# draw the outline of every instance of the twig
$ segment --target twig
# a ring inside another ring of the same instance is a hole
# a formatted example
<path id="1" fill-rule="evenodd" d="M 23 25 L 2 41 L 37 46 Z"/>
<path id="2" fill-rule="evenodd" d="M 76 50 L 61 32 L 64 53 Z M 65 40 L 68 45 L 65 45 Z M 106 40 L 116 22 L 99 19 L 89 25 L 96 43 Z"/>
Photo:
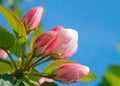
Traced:
<path id="1" fill-rule="evenodd" d="M 35 53 L 36 49 L 35 48 L 32 52 L 32 53 L 29 54 L 28 59 L 28 63 L 27 61 L 26 65 L 29 65 L 35 57 Z M 32 55 L 31 56 L 31 54 L 32 54 Z"/>
<path id="2" fill-rule="evenodd" d="M 17 67 L 15 63 L 15 62 L 12 57 L 6 49 L 6 52 L 8 55 L 14 66 L 17 71 Z"/>
<path id="3" fill-rule="evenodd" d="M 34 73 L 24 72 L 24 74 L 29 75 L 37 76 L 50 78 L 52 76 L 50 74 L 38 73 Z"/>
<path id="4" fill-rule="evenodd" d="M 49 61 L 53 59 L 51 57 L 49 58 L 44 60 L 44 61 L 33 64 L 33 68 L 34 67 L 41 64 Z"/>
<path id="5" fill-rule="evenodd" d="M 25 42 L 22 46 L 22 62 L 20 68 L 21 68 L 23 64 L 24 66 L 24 62 L 25 54 Z"/>
<path id="6" fill-rule="evenodd" d="M 37 60 L 35 63 L 31 64 L 28 68 L 34 67 L 41 64 L 49 61 L 53 59 L 52 58 L 48 58 L 48 59 L 43 60 L 45 61 L 40 62 L 42 59 Z"/>

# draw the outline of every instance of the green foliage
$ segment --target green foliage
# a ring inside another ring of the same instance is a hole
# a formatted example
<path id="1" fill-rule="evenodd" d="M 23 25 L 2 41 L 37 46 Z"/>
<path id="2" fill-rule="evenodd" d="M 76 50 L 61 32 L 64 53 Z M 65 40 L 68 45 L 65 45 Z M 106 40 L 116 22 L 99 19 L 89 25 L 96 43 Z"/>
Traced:
<path id="1" fill-rule="evenodd" d="M 1 6 L 0 7 L 0 11 L 7 20 L 10 25 L 15 33 L 18 40 L 19 44 L 23 44 L 26 40 L 26 35 L 25 28 L 23 24 L 19 19 L 17 16 L 7 9 L 5 7 Z"/>
<path id="2" fill-rule="evenodd" d="M 40 76 L 36 76 L 28 75 L 28 77 L 27 75 L 28 79 L 36 82 L 37 81 L 40 79 Z M 36 69 L 34 68 L 33 68 L 31 72 L 38 73 L 40 72 Z"/>
<path id="3" fill-rule="evenodd" d="M 120 86 L 120 65 L 111 65 L 107 71 L 104 75 L 103 78 L 103 82 L 98 85 L 99 86 Z"/>
<path id="4" fill-rule="evenodd" d="M 116 46 L 119 52 L 120 52 L 120 44 L 116 44 L 118 45 Z"/>
<path id="5" fill-rule="evenodd" d="M 19 7 L 15 6 L 14 5 L 13 11 L 14 9 L 14 13 L 18 16 L 22 16 L 22 13 Z"/>
<path id="6" fill-rule="evenodd" d="M 61 65 L 68 63 L 75 63 L 77 62 L 66 60 L 57 60 L 55 61 L 50 64 L 44 69 L 44 73 L 50 74 L 54 71 L 52 70 L 55 70 L 55 68 Z"/>
<path id="7" fill-rule="evenodd" d="M 6 81 L 2 79 L 0 79 L 0 86 L 14 86 L 8 81 Z"/>
<path id="8" fill-rule="evenodd" d="M 3 0 L 0 0 L 0 4 L 2 4 Z"/>
<path id="9" fill-rule="evenodd" d="M 15 43 L 15 39 L 14 36 L 10 33 L 4 28 L 0 26 L 0 48 L 4 49 L 5 50 L 6 50 L 12 47 L 12 45 L 13 47 Z"/>
<path id="10" fill-rule="evenodd" d="M 120 71 L 120 65 L 112 65 L 110 66 L 108 71 L 114 74 L 119 77 L 120 77 L 120 72 L 117 71 Z"/>
<path id="11" fill-rule="evenodd" d="M 81 82 L 89 82 L 90 81 L 98 78 L 96 75 L 91 72 L 86 76 L 84 77 L 79 80 Z"/>
<path id="12" fill-rule="evenodd" d="M 112 86 L 109 82 L 104 76 L 103 78 L 103 82 L 97 86 Z"/>
<path id="13" fill-rule="evenodd" d="M 14 79 L 11 75 L 7 74 L 2 74 L 4 75 L 0 75 L 0 86 L 29 86 L 29 85 L 22 81 Z"/>
<path id="14" fill-rule="evenodd" d="M 19 7 L 20 3 L 21 5 L 22 0 L 6 0 L 8 1 L 4 0 L 0 0 L 1 3 L 5 3 L 8 4 L 8 5 L 11 11 L 12 10 L 17 16 L 21 17 L 22 16 L 22 12 Z"/>
<path id="15" fill-rule="evenodd" d="M 41 85 L 39 86 L 58 86 L 58 85 L 52 82 L 46 82 Z"/>
<path id="16" fill-rule="evenodd" d="M 10 47 L 10 52 L 17 56 L 19 58 L 21 55 L 22 50 L 20 45 L 17 41 L 14 46 L 11 48 Z"/>
<path id="17" fill-rule="evenodd" d="M 12 65 L 10 61 L 4 59 L 0 59 L 0 74 L 3 73 L 12 72 Z M 0 86 L 1 86 L 1 85 L 0 84 Z"/>

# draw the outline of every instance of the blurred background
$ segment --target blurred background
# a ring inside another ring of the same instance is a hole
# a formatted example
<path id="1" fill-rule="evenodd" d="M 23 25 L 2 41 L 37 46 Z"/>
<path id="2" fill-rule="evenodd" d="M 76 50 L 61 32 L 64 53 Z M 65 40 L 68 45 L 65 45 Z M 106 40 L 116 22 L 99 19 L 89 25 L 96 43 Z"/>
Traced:
<path id="1" fill-rule="evenodd" d="M 73 60 L 81 64 L 89 66 L 92 72 L 96 74 L 99 78 L 90 82 L 85 83 L 81 82 L 80 82 L 68 85 L 71 86 L 120 86 L 120 44 L 119 46 L 120 40 L 120 0 L 0 0 L 0 4 L 12 10 L 17 15 L 21 18 L 28 10 L 36 6 L 43 6 L 45 9 L 44 15 L 42 19 L 42 27 L 44 31 L 48 31 L 54 27 L 60 25 L 65 27 L 66 28 L 71 28 L 77 30 L 79 34 L 79 47 L 77 52 L 74 56 L 69 59 Z M 7 22 L 4 17 L 0 14 L 0 25 L 2 25 L 9 29 L 10 28 Z M 69 86 L 67 85 L 58 83 L 59 85 L 60 86 Z M 43 69 L 44 65 L 37 68 L 41 69 L 39 70 Z"/>

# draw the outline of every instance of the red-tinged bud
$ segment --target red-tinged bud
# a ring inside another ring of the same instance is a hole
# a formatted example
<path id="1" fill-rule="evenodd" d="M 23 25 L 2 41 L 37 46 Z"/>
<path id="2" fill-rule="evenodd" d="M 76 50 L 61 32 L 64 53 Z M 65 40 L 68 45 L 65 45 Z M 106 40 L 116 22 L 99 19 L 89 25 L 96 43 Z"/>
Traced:
<path id="1" fill-rule="evenodd" d="M 36 50 L 35 53 L 36 56 L 43 55 L 43 56 L 47 55 L 51 53 L 55 46 L 57 41 L 58 41 L 58 34 L 57 33 L 53 31 L 48 31 L 50 32 L 46 32 L 42 34 L 35 40 L 34 45 L 34 49 Z"/>
<path id="2" fill-rule="evenodd" d="M 7 56 L 7 54 L 4 50 L 0 49 L 0 58 L 6 58 Z"/>
<path id="3" fill-rule="evenodd" d="M 58 40 L 54 49 L 52 52 L 53 55 L 57 56 L 57 58 L 64 59 L 71 57 L 76 51 L 78 47 L 78 32 L 72 29 L 64 29 L 63 27 L 59 26 L 56 27 L 51 30 L 54 31 L 58 33 L 59 35 Z"/>
<path id="4" fill-rule="evenodd" d="M 22 21 L 25 27 L 27 33 L 28 33 L 33 30 L 37 30 L 36 29 L 38 26 L 40 22 L 44 11 L 43 7 L 39 6 L 40 7 L 35 7 L 30 10 L 26 13 L 22 19 Z"/>
<path id="5" fill-rule="evenodd" d="M 69 63 L 68 64 L 64 64 L 58 67 L 54 70 L 52 74 L 55 75 L 54 79 L 60 81 L 60 82 L 68 84 L 78 82 L 76 81 L 80 81 L 78 80 L 86 76 L 87 76 L 90 70 L 88 67 L 80 64 L 77 64 L 73 63 L 75 64 Z"/>

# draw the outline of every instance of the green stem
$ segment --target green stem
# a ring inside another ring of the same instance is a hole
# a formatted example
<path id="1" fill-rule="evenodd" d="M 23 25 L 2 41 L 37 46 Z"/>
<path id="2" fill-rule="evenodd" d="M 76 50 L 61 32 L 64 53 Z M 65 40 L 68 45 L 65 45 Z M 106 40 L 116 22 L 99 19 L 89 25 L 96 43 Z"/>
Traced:
<path id="1" fill-rule="evenodd" d="M 31 68 L 32 67 L 34 67 L 41 64 L 49 61 L 53 59 L 51 58 L 45 59 L 45 60 L 41 62 L 39 62 L 45 58 L 43 57 L 41 58 L 29 66 L 25 69 L 23 70 L 27 70 Z"/>
<path id="2" fill-rule="evenodd" d="M 40 59 L 31 65 L 30 67 L 34 67 L 41 64 L 49 61 L 53 59 L 51 58 L 51 57 L 44 60 L 41 62 L 40 63 Z"/>
<path id="3" fill-rule="evenodd" d="M 43 54 L 39 55 L 33 58 L 30 60 L 31 63 L 37 63 L 44 59 L 45 57 L 48 57 L 49 55 L 46 56 L 43 56 Z M 36 62 L 33 61 L 37 60 Z M 38 60 L 37 59 L 38 59 Z"/>
<path id="4" fill-rule="evenodd" d="M 41 73 L 29 73 L 25 72 L 24 74 L 29 75 L 37 76 L 50 78 L 51 76 L 52 75 Z"/>
<path id="5" fill-rule="evenodd" d="M 34 55 L 30 56 L 30 58 L 27 63 L 27 65 L 30 64 L 34 57 Z"/>
<path id="6" fill-rule="evenodd" d="M 31 68 L 32 66 L 34 64 L 39 61 L 43 59 L 42 57 L 34 63 L 32 64 L 32 60 L 34 59 L 30 59 L 27 63 L 27 65 L 26 63 L 27 67 L 26 66 L 24 70 L 27 70 Z"/>
<path id="7" fill-rule="evenodd" d="M 36 49 L 35 49 L 29 54 L 28 58 L 28 62 L 25 64 L 27 65 L 31 64 L 33 59 L 35 59 L 35 53 Z"/>
<path id="8" fill-rule="evenodd" d="M 44 57 L 39 58 L 36 62 L 35 61 L 32 65 L 37 63 L 44 59 Z"/>
<path id="9" fill-rule="evenodd" d="M 30 80 L 29 81 L 29 82 L 34 84 L 35 86 L 39 86 L 40 84 L 34 81 Z"/>
<path id="10" fill-rule="evenodd" d="M 8 55 L 14 66 L 17 71 L 17 67 L 12 57 L 6 49 L 6 52 Z"/>
<path id="11" fill-rule="evenodd" d="M 21 61 L 21 58 L 18 58 L 18 67 L 20 67 L 21 63 L 20 65 Z"/>
<path id="12" fill-rule="evenodd" d="M 22 46 L 22 62 L 20 68 L 24 65 L 24 62 L 25 58 L 24 60 L 25 56 L 25 42 Z"/>

